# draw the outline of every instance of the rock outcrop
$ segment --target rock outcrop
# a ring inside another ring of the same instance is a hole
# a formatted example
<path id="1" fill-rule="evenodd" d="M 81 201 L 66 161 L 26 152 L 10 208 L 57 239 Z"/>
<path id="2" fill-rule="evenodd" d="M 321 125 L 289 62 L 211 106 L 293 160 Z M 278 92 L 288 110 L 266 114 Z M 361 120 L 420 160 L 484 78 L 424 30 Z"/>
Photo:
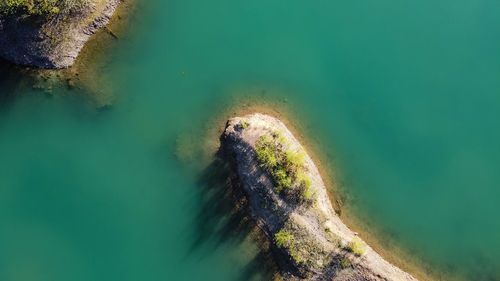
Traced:
<path id="1" fill-rule="evenodd" d="M 72 65 L 84 45 L 97 30 L 106 26 L 120 0 L 85 0 L 77 7 L 72 7 L 65 10 L 55 7 L 50 15 L 42 14 L 31 14 L 24 9 L 14 12 L 0 14 L 0 56 L 17 64 L 42 68 L 55 69 L 68 67 Z M 75 0 L 67 0 L 67 2 L 75 3 Z"/>
<path id="2" fill-rule="evenodd" d="M 238 174 L 239 180 L 249 202 L 250 214 L 269 239 L 273 242 L 277 260 L 285 280 L 393 280 L 397 281 L 416 280 L 414 277 L 386 261 L 364 242 L 342 222 L 333 209 L 325 186 L 317 168 L 305 151 L 299 172 L 302 180 L 307 177 L 308 196 L 293 196 L 293 190 L 305 187 L 299 183 L 290 184 L 285 188 L 277 188 L 279 177 L 270 173 L 271 169 L 263 160 L 261 143 L 264 138 L 270 143 L 274 138 L 280 149 L 286 150 L 285 157 L 303 150 L 300 144 L 282 122 L 273 117 L 260 114 L 253 114 L 234 118 L 229 120 L 222 138 L 222 149 L 229 154 Z M 278 170 L 289 164 L 283 164 L 283 159 L 270 163 L 276 166 Z M 298 174 L 291 175 L 289 170 L 288 176 L 296 181 Z M 282 189 L 289 189 L 288 193 Z"/>

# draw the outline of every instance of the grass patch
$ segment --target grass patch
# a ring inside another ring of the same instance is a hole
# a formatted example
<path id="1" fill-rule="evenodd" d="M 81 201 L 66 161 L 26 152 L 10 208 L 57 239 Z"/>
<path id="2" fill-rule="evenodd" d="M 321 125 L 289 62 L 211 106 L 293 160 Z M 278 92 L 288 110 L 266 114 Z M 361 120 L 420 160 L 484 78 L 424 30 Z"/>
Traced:
<path id="1" fill-rule="evenodd" d="M 305 153 L 301 150 L 297 151 L 287 148 L 287 139 L 278 132 L 276 132 L 271 135 L 264 135 L 260 137 L 255 146 L 255 150 L 259 164 L 263 168 L 271 175 L 275 185 L 276 192 L 284 192 L 291 196 L 298 201 L 309 199 L 313 195 L 311 188 L 312 181 L 305 174 Z"/>
<path id="2" fill-rule="evenodd" d="M 365 252 L 366 251 L 366 247 L 365 245 L 358 236 L 355 236 L 352 240 L 348 245 L 348 249 L 357 256 L 362 256 Z"/>

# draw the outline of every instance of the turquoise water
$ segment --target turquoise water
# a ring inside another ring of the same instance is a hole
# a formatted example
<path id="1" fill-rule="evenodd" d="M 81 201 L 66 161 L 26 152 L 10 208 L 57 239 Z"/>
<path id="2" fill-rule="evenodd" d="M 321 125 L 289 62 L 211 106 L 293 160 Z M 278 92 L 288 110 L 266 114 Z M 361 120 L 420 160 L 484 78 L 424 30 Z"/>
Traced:
<path id="1" fill-rule="evenodd" d="M 496 201 L 500 194 L 500 126 L 497 114 L 500 108 L 500 18 L 500 3 L 492 0 L 466 1 L 301 1 L 172 1 L 150 0 L 141 4 L 131 23 L 130 35 L 116 43 L 100 75 L 114 88 L 115 102 L 109 110 L 96 110 L 78 98 L 65 97 L 66 88 L 55 89 L 55 97 L 48 97 L 27 86 L 15 87 L 15 75 L 1 75 L 0 94 L 14 98 L 2 99 L 0 117 L 0 280 L 268 280 L 272 272 L 255 242 L 220 197 L 225 186 L 219 165 L 211 165 L 204 146 L 213 144 L 206 129 L 224 125 L 213 121 L 235 103 L 273 102 L 293 112 L 296 119 L 324 153 L 323 157 L 338 167 L 340 190 L 347 210 L 383 245 L 402 247 L 411 256 L 428 264 L 424 270 L 444 271 L 444 279 L 500 280 L 500 208 Z"/>

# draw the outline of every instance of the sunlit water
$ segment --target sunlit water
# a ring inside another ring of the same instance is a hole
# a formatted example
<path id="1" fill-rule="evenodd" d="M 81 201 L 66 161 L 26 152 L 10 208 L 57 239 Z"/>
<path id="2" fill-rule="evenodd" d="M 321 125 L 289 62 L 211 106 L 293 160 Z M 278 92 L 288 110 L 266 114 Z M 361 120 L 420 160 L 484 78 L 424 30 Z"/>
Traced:
<path id="1" fill-rule="evenodd" d="M 206 131 L 225 125 L 214 121 L 236 103 L 275 103 L 293 112 L 288 121 L 301 125 L 323 155 L 319 157 L 338 166 L 336 181 L 345 204 L 343 208 L 367 237 L 379 245 L 401 248 L 413 259 L 426 261 L 422 268 L 446 279 L 500 280 L 500 204 L 500 127 L 498 115 L 500 108 L 500 3 L 492 0 L 466 1 L 279 1 L 199 1 L 195 0 L 173 1 L 151 0 L 142 3 L 131 23 L 129 36 L 115 44 L 108 65 L 99 71 L 115 91 L 115 103 L 109 110 L 96 110 L 80 99 L 58 96 L 67 89 L 56 89 L 52 99 L 28 87 L 13 87 L 4 75 L 0 94 L 16 97 L 7 99 L 0 112 L 0 281 L 29 280 L 268 280 L 273 270 L 263 265 L 258 244 L 246 235 L 249 230 L 235 225 L 230 206 L 218 202 L 225 181 L 214 179 L 221 167 L 211 165 L 204 145 L 213 146 L 216 136 Z"/>

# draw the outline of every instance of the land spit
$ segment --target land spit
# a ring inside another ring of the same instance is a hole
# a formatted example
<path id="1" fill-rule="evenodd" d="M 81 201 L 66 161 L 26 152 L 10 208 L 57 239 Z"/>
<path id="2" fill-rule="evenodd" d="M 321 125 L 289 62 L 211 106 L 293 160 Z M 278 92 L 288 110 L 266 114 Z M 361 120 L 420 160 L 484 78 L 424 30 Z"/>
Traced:
<path id="1" fill-rule="evenodd" d="M 272 243 L 276 259 L 285 280 L 392 280 L 397 281 L 416 280 L 414 277 L 386 261 L 343 223 L 333 209 L 324 183 L 316 166 L 297 140 L 281 121 L 271 116 L 257 113 L 230 119 L 221 138 L 221 147 L 235 168 L 239 183 L 247 197 L 250 215 Z"/>

